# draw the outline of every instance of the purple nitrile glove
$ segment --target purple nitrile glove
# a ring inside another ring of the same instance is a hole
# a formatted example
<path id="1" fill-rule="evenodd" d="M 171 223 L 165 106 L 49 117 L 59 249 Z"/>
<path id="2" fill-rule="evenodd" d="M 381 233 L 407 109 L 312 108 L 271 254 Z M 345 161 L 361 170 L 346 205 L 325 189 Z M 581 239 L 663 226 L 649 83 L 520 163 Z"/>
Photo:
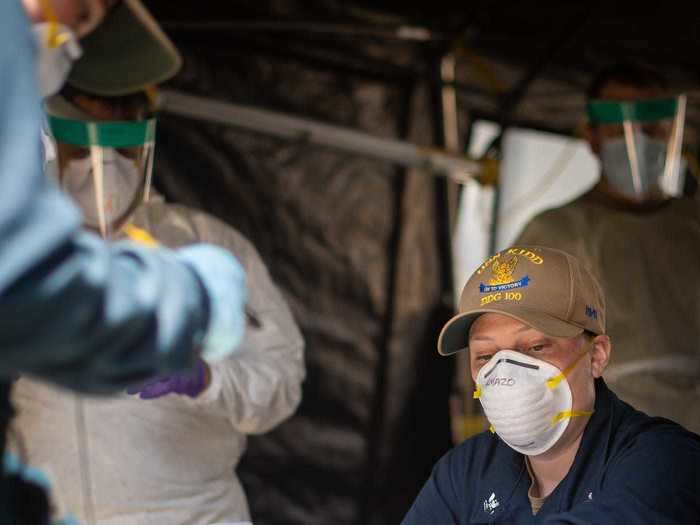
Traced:
<path id="1" fill-rule="evenodd" d="M 194 370 L 190 372 L 157 378 L 141 386 L 128 387 L 127 393 L 132 395 L 139 394 L 140 399 L 155 399 L 172 393 L 180 395 L 185 395 L 195 398 L 204 390 L 207 385 L 207 367 L 201 359 L 197 359 Z"/>

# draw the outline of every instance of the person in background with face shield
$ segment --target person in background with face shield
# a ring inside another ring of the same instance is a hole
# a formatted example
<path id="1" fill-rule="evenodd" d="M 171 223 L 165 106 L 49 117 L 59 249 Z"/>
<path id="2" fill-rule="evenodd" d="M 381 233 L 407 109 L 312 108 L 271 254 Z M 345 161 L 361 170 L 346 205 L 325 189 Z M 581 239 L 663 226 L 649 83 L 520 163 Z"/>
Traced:
<path id="1" fill-rule="evenodd" d="M 437 464 L 404 520 L 403 525 L 431 524 L 460 525 L 483 523 L 517 525 L 535 523 L 608 525 L 654 523 L 681 524 L 700 523 L 700 503 L 696 497 L 700 488 L 700 437 L 666 419 L 649 417 L 619 399 L 601 378 L 611 356 L 612 342 L 606 331 L 606 306 L 603 291 L 591 272 L 573 256 L 557 249 L 517 244 L 492 256 L 472 275 L 462 291 L 459 313 L 442 328 L 437 347 L 442 356 L 467 351 L 476 392 L 491 429 L 468 439 L 446 454 Z"/>
<path id="2" fill-rule="evenodd" d="M 588 95 L 589 124 L 586 134 L 592 150 L 600 160 L 601 176 L 599 183 L 590 191 L 567 205 L 547 211 L 532 219 L 516 242 L 555 247 L 571 253 L 600 277 L 609 301 L 608 330 L 616 345 L 615 356 L 606 371 L 606 379 L 613 389 L 636 408 L 650 414 L 669 418 L 696 432 L 700 432 L 700 388 L 700 264 L 700 203 L 696 197 L 682 196 L 684 162 L 681 153 L 685 107 L 685 97 L 669 97 L 665 79 L 654 72 L 635 65 L 616 65 L 602 71 L 594 80 Z"/>
<path id="3" fill-rule="evenodd" d="M 5 431 L 13 412 L 9 399 L 10 384 L 19 372 L 84 392 L 105 393 L 114 392 L 157 375 L 189 369 L 198 355 L 208 360 L 220 359 L 234 350 L 242 339 L 245 322 L 244 306 L 246 298 L 245 279 L 241 265 L 225 250 L 212 246 L 199 245 L 176 251 L 144 247 L 131 243 L 107 244 L 94 234 L 81 231 L 81 214 L 43 173 L 40 145 L 41 114 L 37 57 L 43 53 L 41 46 L 60 45 L 61 38 L 45 41 L 32 34 L 31 21 L 40 22 L 44 18 L 66 23 L 58 6 L 96 4 L 79 0 L 0 1 L 0 72 L 0 192 L 4 198 L 0 207 L 0 317 L 4 320 L 0 334 L 0 450 L 5 450 Z M 16 458 L 5 456 L 5 468 L 0 470 L 0 523 L 45 523 L 45 501 L 37 484 L 27 484 L 21 480 L 38 481 Z M 127 9 L 135 14 L 144 10 L 136 0 L 122 0 L 106 17 Z M 131 71 L 122 64 L 118 68 L 123 76 Z M 101 2 L 106 11 L 114 2 Z M 79 15 L 75 29 L 86 17 Z M 101 27 L 89 34 L 99 36 Z"/>
<path id="4" fill-rule="evenodd" d="M 243 342 L 229 358 L 210 366 L 200 358 L 188 373 L 155 378 L 112 399 L 82 398 L 26 378 L 18 380 L 13 397 L 18 413 L 15 426 L 23 441 L 27 461 L 54 474 L 56 506 L 72 512 L 83 523 L 90 525 L 184 524 L 194 525 L 250 523 L 250 517 L 244 492 L 234 470 L 245 449 L 246 435 L 268 431 L 293 413 L 299 403 L 304 372 L 303 341 L 289 309 L 253 246 L 237 231 L 206 213 L 165 202 L 151 191 L 155 120 L 149 109 L 149 98 L 142 92 L 120 96 L 95 95 L 73 87 L 72 78 L 61 93 L 47 100 L 48 125 L 56 144 L 56 182 L 82 209 L 84 227 L 114 241 L 129 238 L 140 243 L 176 248 L 203 242 L 223 247 L 244 265 L 249 291 L 249 322 Z"/>

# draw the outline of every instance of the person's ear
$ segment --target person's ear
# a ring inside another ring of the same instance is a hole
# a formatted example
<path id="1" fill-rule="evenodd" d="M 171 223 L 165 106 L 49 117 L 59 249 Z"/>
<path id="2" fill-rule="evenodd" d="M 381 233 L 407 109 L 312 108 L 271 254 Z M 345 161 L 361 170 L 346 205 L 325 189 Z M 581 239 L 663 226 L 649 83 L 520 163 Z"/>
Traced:
<path id="1" fill-rule="evenodd" d="M 602 375 L 609 362 L 612 349 L 611 341 L 608 335 L 598 335 L 592 340 L 591 359 L 591 372 L 594 378 L 600 378 Z"/>

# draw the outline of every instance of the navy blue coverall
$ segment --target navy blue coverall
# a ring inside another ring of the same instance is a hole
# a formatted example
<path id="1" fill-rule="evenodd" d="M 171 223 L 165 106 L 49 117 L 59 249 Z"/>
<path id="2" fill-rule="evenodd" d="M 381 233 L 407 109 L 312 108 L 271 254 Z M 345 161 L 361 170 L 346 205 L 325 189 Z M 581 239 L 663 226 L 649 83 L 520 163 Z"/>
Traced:
<path id="1" fill-rule="evenodd" d="M 609 525 L 668 524 L 700 524 L 700 437 L 668 420 L 649 417 L 623 402 L 599 378 L 596 382 L 595 411 L 585 429 L 581 444 L 569 473 L 548 497 L 537 515 L 533 516 L 527 493 L 531 483 L 523 456 L 510 448 L 494 434 L 487 431 L 467 440 L 447 453 L 438 463 L 403 521 L 403 525 L 530 524 Z"/>

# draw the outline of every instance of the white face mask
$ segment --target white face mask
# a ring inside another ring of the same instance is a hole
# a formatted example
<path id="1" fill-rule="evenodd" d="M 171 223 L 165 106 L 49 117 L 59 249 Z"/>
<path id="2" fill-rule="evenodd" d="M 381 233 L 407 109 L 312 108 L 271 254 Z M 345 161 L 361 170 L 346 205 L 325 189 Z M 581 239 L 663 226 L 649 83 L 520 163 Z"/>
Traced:
<path id="1" fill-rule="evenodd" d="M 530 456 L 535 456 L 550 450 L 564 433 L 571 417 L 589 415 L 593 412 L 572 412 L 572 394 L 566 376 L 586 353 L 582 354 L 571 366 L 563 372 L 553 365 L 513 350 L 500 350 L 480 370 L 476 378 L 477 388 L 474 397 L 479 399 L 492 428 L 505 443 L 518 452 Z"/>
<path id="2" fill-rule="evenodd" d="M 135 206 L 144 185 L 144 176 L 134 161 L 122 155 L 112 148 L 102 148 L 102 172 L 101 183 L 93 170 L 93 159 L 89 156 L 83 159 L 70 160 L 61 171 L 61 184 L 63 188 L 76 202 L 83 212 L 84 221 L 87 225 L 96 229 L 100 227 L 100 206 L 104 213 L 104 222 L 111 227 L 116 223 L 125 219 L 128 214 Z"/>
<path id="3" fill-rule="evenodd" d="M 82 54 L 82 50 L 74 33 L 66 26 L 60 24 L 40 23 L 34 25 L 33 29 L 38 48 L 38 58 L 37 62 L 39 85 L 42 98 L 50 96 L 58 92 L 64 84 L 69 74 L 73 64 Z M 55 26 L 58 34 L 53 42 L 50 36 L 51 32 Z"/>
<path id="4" fill-rule="evenodd" d="M 671 189 L 665 182 L 665 171 L 667 160 L 667 143 L 650 137 L 642 131 L 633 131 L 634 159 L 630 158 L 630 154 L 624 137 L 605 140 L 601 146 L 601 161 L 604 176 L 609 185 L 617 192 L 627 197 L 637 200 L 642 200 L 652 192 L 661 190 L 668 195 L 676 196 L 681 193 L 683 180 L 680 176 L 673 177 L 673 181 L 680 181 L 680 187 L 677 182 Z M 683 174 L 685 167 L 682 157 L 678 166 L 679 174 Z"/>

